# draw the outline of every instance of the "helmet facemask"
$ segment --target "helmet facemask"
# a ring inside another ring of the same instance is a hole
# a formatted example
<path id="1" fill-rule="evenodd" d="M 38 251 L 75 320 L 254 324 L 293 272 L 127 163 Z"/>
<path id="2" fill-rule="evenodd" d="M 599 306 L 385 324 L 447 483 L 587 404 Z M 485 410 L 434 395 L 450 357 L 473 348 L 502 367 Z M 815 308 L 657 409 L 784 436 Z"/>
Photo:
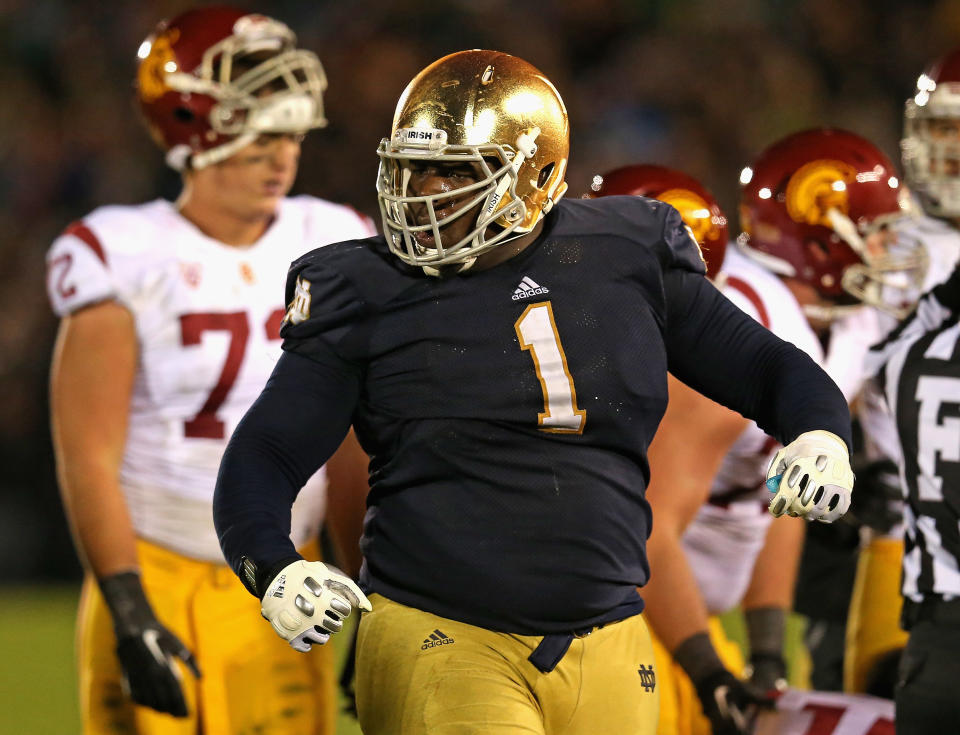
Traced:
<path id="1" fill-rule="evenodd" d="M 515 146 L 488 143 L 473 145 L 448 145 L 446 132 L 438 129 L 404 128 L 396 130 L 392 138 L 383 140 L 378 150 L 380 161 L 377 183 L 378 198 L 388 247 L 395 255 L 408 264 L 421 267 L 430 275 L 437 275 L 441 266 L 459 265 L 458 272 L 471 267 L 478 256 L 533 229 L 533 224 L 527 224 L 527 207 L 517 192 L 518 174 L 525 161 L 536 153 L 539 128 L 534 127 L 518 136 Z M 433 194 L 418 195 L 410 192 L 411 165 L 417 163 L 474 164 L 482 174 L 479 180 L 455 190 Z M 464 216 L 477 217 L 468 233 L 454 243 L 443 243 L 444 229 Z M 429 232 L 433 238 L 433 246 L 419 244 L 416 234 Z M 452 201 L 458 201 L 455 210 L 439 218 L 436 212 Z M 429 221 L 419 224 L 418 215 L 425 212 Z M 544 214 L 553 205 L 550 200 L 543 208 Z"/>
<path id="2" fill-rule="evenodd" d="M 861 258 L 864 262 L 848 266 L 843 272 L 841 283 L 844 290 L 860 302 L 890 314 L 899 320 L 908 314 L 921 291 L 928 265 L 926 251 L 918 241 L 905 241 L 903 233 L 896 233 L 895 239 L 885 242 L 878 250 L 867 245 L 872 234 L 882 231 L 895 229 L 894 225 L 909 214 L 892 214 L 876 218 L 867 225 L 859 229 L 854 226 L 855 237 L 850 233 L 837 232 Z"/>
<path id="3" fill-rule="evenodd" d="M 920 105 L 913 99 L 907 101 L 905 119 L 905 133 L 901 143 L 902 160 L 908 183 L 922 201 L 924 209 L 931 215 L 941 217 L 960 218 L 960 91 L 938 90 L 939 105 L 931 101 L 925 105 Z M 955 129 L 954 135 L 948 137 L 937 133 L 935 128 L 941 123 L 946 123 Z M 958 101 L 949 103 L 942 101 L 947 94 Z"/>
<path id="4" fill-rule="evenodd" d="M 927 266 L 925 251 L 916 243 L 901 242 L 898 238 L 886 241 L 878 246 L 870 242 L 874 236 L 892 229 L 893 225 L 906 216 L 908 212 L 896 212 L 876 217 L 858 226 L 845 213 L 833 208 L 827 211 L 827 216 L 836 235 L 858 255 L 862 262 L 849 265 L 842 271 L 841 282 L 842 289 L 859 303 L 852 305 L 838 305 L 826 307 L 813 305 L 804 308 L 808 316 L 824 320 L 837 319 L 862 305 L 872 306 L 901 320 L 909 312 L 923 282 Z"/>
<path id="5" fill-rule="evenodd" d="M 196 153 L 185 145 L 175 146 L 167 153 L 167 163 L 181 171 L 189 161 L 191 168 L 198 169 L 226 159 L 264 134 L 300 134 L 326 125 L 322 95 L 328 85 L 323 68 L 315 53 L 295 48 L 295 35 L 285 24 L 259 16 L 244 26 L 243 22 L 254 15 L 240 20 L 233 35 L 205 50 L 201 64 L 192 73 L 176 70 L 166 72 L 165 81 L 169 88 L 180 93 L 208 95 L 217 101 L 209 113 L 209 122 L 213 133 L 232 138 L 228 142 Z"/>

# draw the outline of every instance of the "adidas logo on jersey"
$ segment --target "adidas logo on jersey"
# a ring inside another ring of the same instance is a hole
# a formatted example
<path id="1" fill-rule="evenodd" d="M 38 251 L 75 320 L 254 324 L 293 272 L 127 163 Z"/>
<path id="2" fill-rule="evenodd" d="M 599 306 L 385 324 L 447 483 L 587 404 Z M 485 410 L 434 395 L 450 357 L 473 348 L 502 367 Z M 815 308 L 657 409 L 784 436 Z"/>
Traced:
<path id="1" fill-rule="evenodd" d="M 529 298 L 533 296 L 549 293 L 549 289 L 541 286 L 527 276 L 524 277 L 516 289 L 512 297 L 513 301 Z"/>
<path id="2" fill-rule="evenodd" d="M 454 639 L 448 637 L 438 629 L 436 629 L 424 640 L 420 650 L 426 650 L 438 646 L 455 643 Z"/>

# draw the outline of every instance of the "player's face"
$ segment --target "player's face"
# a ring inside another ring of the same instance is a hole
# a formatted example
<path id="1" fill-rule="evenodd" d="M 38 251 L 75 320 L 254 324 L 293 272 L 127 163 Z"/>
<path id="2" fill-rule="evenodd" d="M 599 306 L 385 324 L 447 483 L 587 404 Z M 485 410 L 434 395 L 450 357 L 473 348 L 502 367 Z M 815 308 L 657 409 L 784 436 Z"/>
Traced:
<path id="1" fill-rule="evenodd" d="M 268 217 L 274 214 L 280 201 L 289 191 L 296 177 L 301 148 L 302 136 L 286 135 L 264 135 L 226 160 L 197 172 L 198 178 L 208 178 L 207 185 L 215 188 L 216 196 L 229 211 L 242 219 Z"/>
<path id="2" fill-rule="evenodd" d="M 452 192 L 475 183 L 483 177 L 480 165 L 472 162 L 410 161 L 406 167 L 410 170 L 409 193 L 416 196 L 444 194 Z M 439 229 L 443 246 L 450 246 L 460 241 L 473 229 L 483 202 L 475 205 L 456 219 Z M 434 203 L 435 216 L 439 221 L 464 209 L 477 194 L 477 190 L 471 190 L 460 197 L 454 196 L 446 197 Z M 418 203 L 409 205 L 415 225 L 426 225 L 431 223 L 427 204 Z M 435 248 L 435 238 L 431 231 L 419 231 L 413 234 L 419 245 L 426 248 Z"/>
<path id="3" fill-rule="evenodd" d="M 954 177 L 960 176 L 960 120 L 949 118 L 937 118 L 929 120 L 928 131 L 932 142 L 946 146 L 945 154 L 934 162 L 934 172 L 940 175 Z"/>
<path id="4" fill-rule="evenodd" d="M 874 259 L 878 259 L 886 256 L 888 252 L 897 242 L 897 235 L 895 231 L 888 227 L 884 226 L 869 233 L 864 239 L 864 243 L 868 254 Z"/>

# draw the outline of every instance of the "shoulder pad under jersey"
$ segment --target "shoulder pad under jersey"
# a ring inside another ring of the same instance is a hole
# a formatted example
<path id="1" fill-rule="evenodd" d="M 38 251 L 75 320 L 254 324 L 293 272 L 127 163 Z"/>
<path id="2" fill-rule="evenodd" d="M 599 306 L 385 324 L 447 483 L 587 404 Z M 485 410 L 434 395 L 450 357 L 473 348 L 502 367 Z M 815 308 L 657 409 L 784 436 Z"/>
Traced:
<path id="1" fill-rule="evenodd" d="M 285 302 L 288 306 L 281 333 L 285 339 L 298 339 L 322 334 L 333 345 L 365 316 L 375 311 L 424 278 L 419 269 L 409 268 L 388 252 L 384 239 L 378 236 L 361 240 L 351 240 L 320 247 L 295 260 L 288 271 Z"/>
<path id="2" fill-rule="evenodd" d="M 667 203 L 647 197 L 626 195 L 604 197 L 593 199 L 569 200 L 564 213 L 579 220 L 586 235 L 604 235 L 621 237 L 633 241 L 639 246 L 651 249 L 664 269 L 677 268 L 701 274 L 706 274 L 706 266 L 700 249 L 678 211 Z"/>

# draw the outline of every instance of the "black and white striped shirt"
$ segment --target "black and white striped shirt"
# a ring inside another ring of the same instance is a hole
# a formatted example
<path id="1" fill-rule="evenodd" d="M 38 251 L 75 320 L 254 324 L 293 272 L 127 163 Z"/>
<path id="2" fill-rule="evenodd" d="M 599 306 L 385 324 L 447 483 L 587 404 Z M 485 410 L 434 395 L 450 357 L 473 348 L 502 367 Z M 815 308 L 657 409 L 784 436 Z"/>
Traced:
<path id="1" fill-rule="evenodd" d="M 920 299 L 916 312 L 883 342 L 872 350 L 871 361 L 877 372 L 889 406 L 895 416 L 899 438 L 902 446 L 901 483 L 905 493 L 905 539 L 902 591 L 906 598 L 919 602 L 929 596 L 960 597 L 960 321 L 960 270 L 947 281 Z"/>

